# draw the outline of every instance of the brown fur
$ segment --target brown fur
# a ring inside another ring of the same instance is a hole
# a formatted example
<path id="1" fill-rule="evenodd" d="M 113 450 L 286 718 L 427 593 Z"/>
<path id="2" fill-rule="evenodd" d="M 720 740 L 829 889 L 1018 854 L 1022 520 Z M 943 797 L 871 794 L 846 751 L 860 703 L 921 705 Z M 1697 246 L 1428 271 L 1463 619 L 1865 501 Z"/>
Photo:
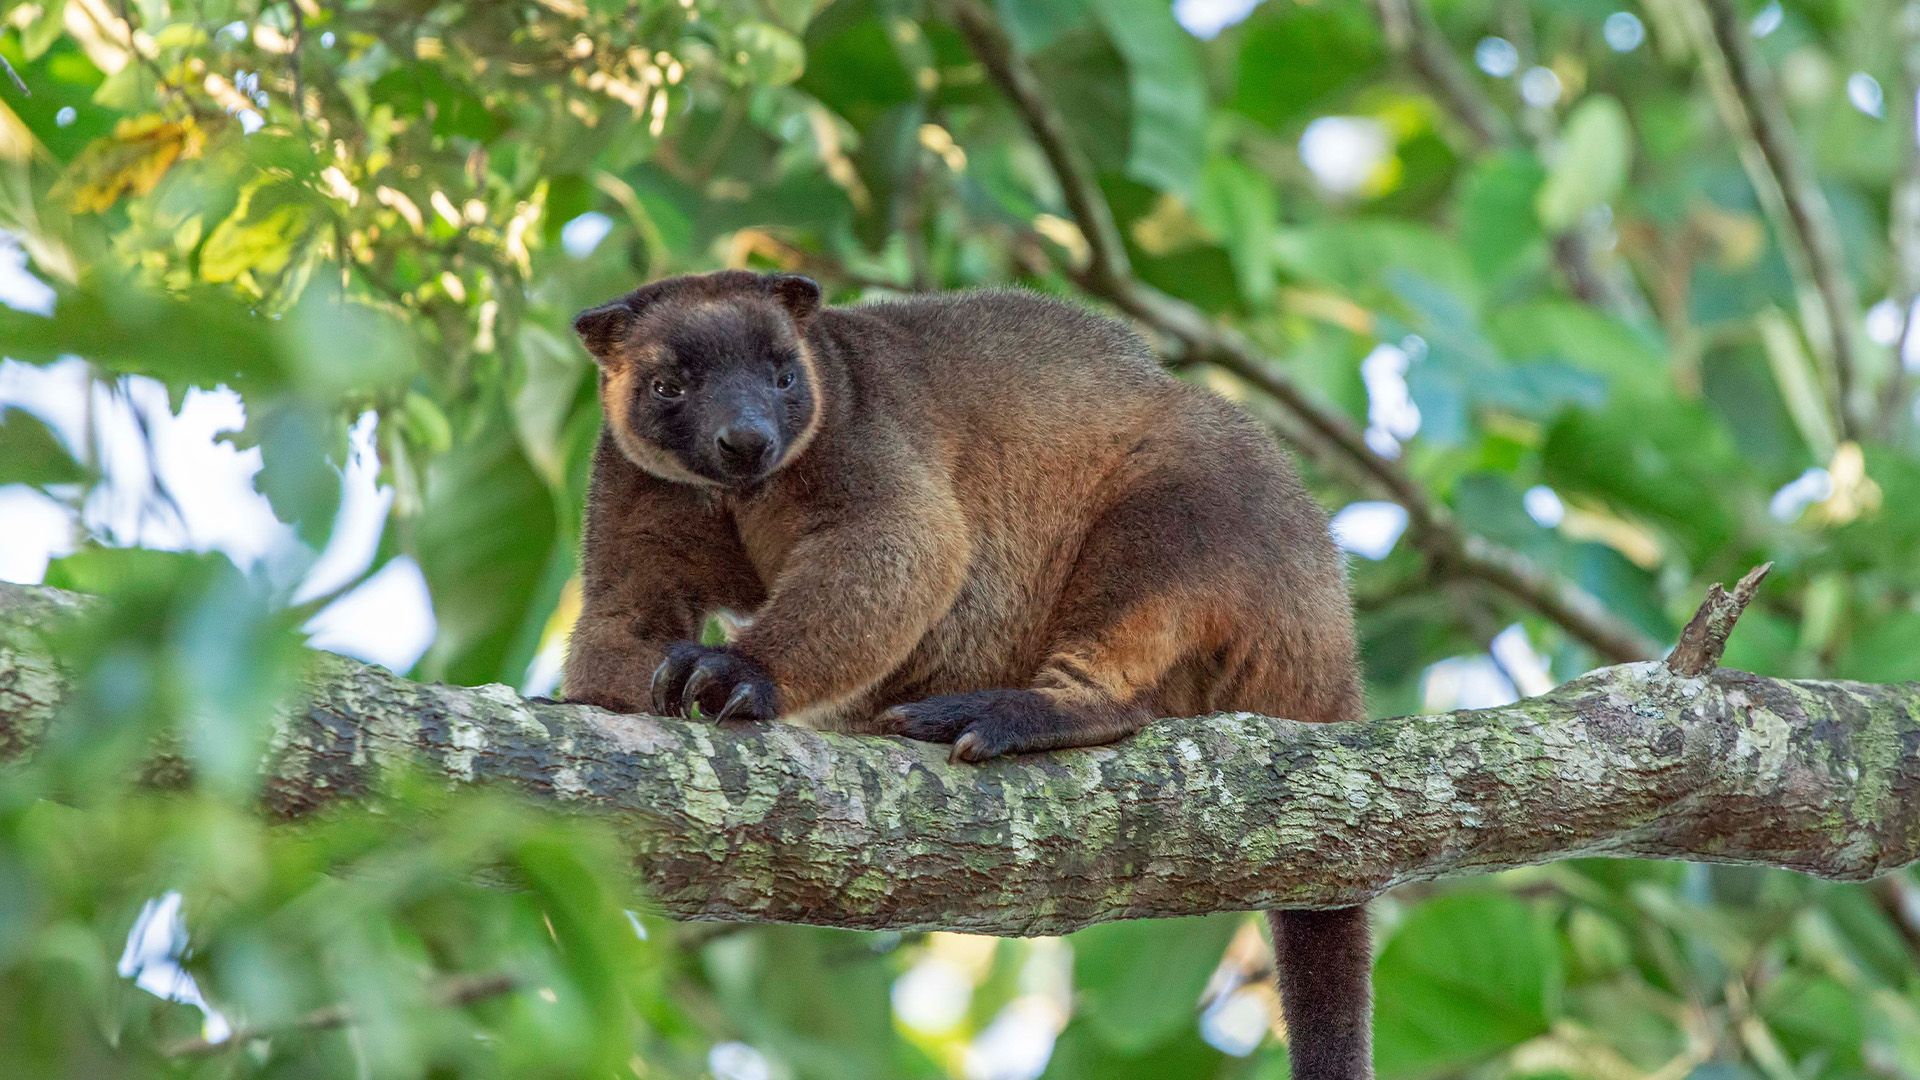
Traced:
<path id="1" fill-rule="evenodd" d="M 623 420 L 661 358 L 649 330 L 696 304 L 773 305 L 765 280 L 738 272 L 665 282 L 631 333 L 581 329 L 609 375 L 602 383 L 613 430 L 596 453 L 585 549 L 585 608 L 568 653 L 566 695 L 626 710 L 687 700 L 714 704 L 763 677 L 772 687 L 766 710 L 824 726 L 948 741 L 958 759 L 1108 743 L 1159 717 L 1244 710 L 1314 722 L 1357 720 L 1363 711 L 1345 575 L 1322 514 L 1268 434 L 1236 405 L 1163 373 L 1141 341 L 1119 324 L 1068 304 L 1013 290 L 952 294 L 805 312 L 793 319 L 818 404 L 807 435 L 769 478 L 743 490 L 686 481 L 663 448 L 630 446 Z M 1295 1057 L 1298 1078 L 1367 1076 L 1365 918 L 1320 913 L 1277 924 L 1287 1010 L 1298 1033 L 1329 1032 Z M 719 656 L 683 644 L 718 607 L 750 615 L 751 622 Z M 1324 969 L 1306 962 L 1317 933 L 1329 942 Z M 655 672 L 671 673 L 663 699 Z"/>

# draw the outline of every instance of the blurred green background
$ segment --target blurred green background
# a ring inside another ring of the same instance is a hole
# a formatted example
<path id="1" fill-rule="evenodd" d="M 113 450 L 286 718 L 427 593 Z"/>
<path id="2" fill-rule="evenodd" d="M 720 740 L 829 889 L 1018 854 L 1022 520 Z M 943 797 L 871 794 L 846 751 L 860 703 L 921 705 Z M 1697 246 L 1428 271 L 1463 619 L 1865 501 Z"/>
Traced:
<path id="1" fill-rule="evenodd" d="M 586 458 L 599 422 L 589 361 L 566 329 L 571 313 L 660 275 L 735 265 L 812 273 L 836 299 L 1010 282 L 1102 304 L 1112 284 L 1077 272 L 1089 248 L 1046 155 L 943 7 L 911 0 L 326 0 L 37 0 L 0 11 L 0 567 L 105 598 L 60 644 L 77 680 L 64 739 L 0 777 L 0 1073 L 17 1076 L 1261 1077 L 1286 1075 L 1265 947 L 1252 917 L 1109 925 L 1056 941 L 675 926 L 640 914 L 610 844 L 590 826 L 397 777 L 373 806 L 273 827 L 249 813 L 264 722 L 300 673 L 307 638 L 432 679 L 548 690 L 572 611 Z M 1669 643 L 1709 583 L 1777 563 L 1726 662 L 1774 676 L 1920 678 L 1920 443 L 1908 332 L 1920 279 L 1920 170 L 1914 144 L 1920 5 L 1882 0 L 1751 5 L 1722 0 L 1382 0 L 1000 0 L 990 8 L 1111 210 L 1135 287 L 1242 336 L 1238 361 L 1148 321 L 1177 366 L 1305 440 L 1308 473 L 1350 552 L 1375 715 L 1500 703 L 1605 663 Z M 1376 905 L 1382 1077 L 1920 1077 L 1920 895 L 1910 874 L 1855 888 L 1739 868 L 1585 861 L 1397 892 Z M 191 785 L 164 797 L 129 784 L 127 764 L 162 733 L 187 748 Z M 307 1031 L 297 1020 L 338 1005 L 357 1022 Z"/>

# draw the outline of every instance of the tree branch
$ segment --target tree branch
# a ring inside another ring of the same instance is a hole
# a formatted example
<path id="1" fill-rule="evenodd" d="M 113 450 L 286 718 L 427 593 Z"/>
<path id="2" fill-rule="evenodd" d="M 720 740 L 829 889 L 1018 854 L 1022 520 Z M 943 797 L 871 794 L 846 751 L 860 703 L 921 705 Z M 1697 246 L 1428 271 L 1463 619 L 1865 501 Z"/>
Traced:
<path id="1" fill-rule="evenodd" d="M 1740 579 L 1731 593 L 1717 583 L 1711 586 L 1707 598 L 1682 632 L 1676 646 L 1665 663 L 1676 676 L 1691 677 L 1707 674 L 1717 666 L 1736 622 L 1752 599 L 1758 587 L 1773 567 L 1771 562 L 1758 566 Z"/>
<path id="2" fill-rule="evenodd" d="M 1476 86 L 1418 0 L 1375 0 L 1375 7 L 1390 48 L 1422 79 L 1449 114 L 1471 135 L 1476 150 L 1487 151 L 1515 142 L 1515 133 L 1506 118 Z"/>
<path id="3" fill-rule="evenodd" d="M 1468 132 L 1475 150 L 1486 152 L 1520 145 L 1519 135 L 1503 113 L 1478 88 L 1469 70 L 1462 64 L 1420 0 L 1375 0 L 1374 5 L 1390 47 L 1425 84 L 1437 102 Z M 1577 299 L 1628 319 L 1636 319 L 1646 308 L 1617 274 L 1608 274 L 1594 258 L 1594 245 L 1588 226 L 1577 224 L 1551 238 L 1551 251 L 1569 290 Z"/>
<path id="4" fill-rule="evenodd" d="M 1890 245 L 1894 258 L 1892 299 L 1900 306 L 1899 331 L 1893 344 L 1891 369 L 1883 390 L 1880 419 L 1882 434 L 1902 432 L 1913 422 L 1907 411 L 1912 401 L 1911 384 L 1905 361 L 1916 331 L 1915 306 L 1920 303 L 1920 117 L 1915 95 L 1920 94 L 1920 0 L 1907 0 L 1900 8 L 1900 78 L 1891 96 L 1890 122 L 1897 126 L 1905 152 L 1902 171 L 1893 184 L 1890 211 Z"/>
<path id="5" fill-rule="evenodd" d="M 1132 270 L 1111 209 L 1091 172 L 1083 168 L 1063 119 L 1049 104 L 1050 98 L 994 17 L 975 0 L 957 0 L 951 5 L 956 24 L 996 85 L 1000 87 L 1028 125 L 1060 186 L 1063 200 L 1087 242 L 1090 258 L 1083 272 L 1090 286 L 1099 293 L 1128 288 Z"/>
<path id="6" fill-rule="evenodd" d="M 258 1028 L 241 1028 L 216 1042 L 203 1036 L 180 1040 L 165 1048 L 162 1053 L 168 1057 L 199 1057 L 244 1047 L 251 1041 L 299 1031 L 323 1031 L 355 1024 L 359 1021 L 351 1008 L 343 1004 L 334 1004 L 316 1009 L 284 1024 Z M 450 976 L 433 985 L 427 992 L 427 999 L 440 1007 L 459 1007 L 504 994 L 518 988 L 518 982 L 513 976 L 501 973 Z"/>
<path id="7" fill-rule="evenodd" d="M 5 56 L 0 56 L 0 73 L 4 73 L 10 82 L 23 97 L 32 97 L 31 90 L 14 67 Z"/>
<path id="8" fill-rule="evenodd" d="M 1827 363 L 1836 421 L 1844 439 L 1858 439 L 1863 431 L 1858 385 L 1860 307 L 1855 288 L 1844 266 L 1844 255 L 1827 201 L 1797 145 L 1777 86 L 1754 52 L 1747 23 L 1731 0 L 1685 0 L 1679 5 L 1692 28 L 1702 66 L 1726 124 L 1734 134 L 1744 169 L 1762 204 L 1782 236 L 1782 246 L 1800 289 L 1800 307 L 1808 335 Z"/>
<path id="9" fill-rule="evenodd" d="M 1518 552 L 1461 530 L 1397 462 L 1375 452 L 1346 417 L 1318 403 L 1277 370 L 1272 360 L 1244 335 L 1220 325 L 1194 306 L 1133 279 L 1109 207 L 1095 179 L 1076 152 L 1064 123 L 1015 47 L 977 0 L 949 0 L 954 18 L 994 82 L 1015 106 L 1056 174 L 1068 207 L 1087 236 L 1092 257 L 1080 280 L 1081 286 L 1181 346 L 1188 360 L 1208 363 L 1228 371 L 1266 393 L 1301 423 L 1295 442 L 1310 458 L 1368 489 L 1381 492 L 1408 511 L 1410 540 L 1448 570 L 1490 583 L 1554 622 L 1609 661 L 1622 662 L 1658 656 L 1660 646 L 1575 586 L 1541 570 Z"/>
<path id="10" fill-rule="evenodd" d="M 282 710 L 263 767 L 263 798 L 271 813 L 294 818 L 336 801 L 368 798 L 387 769 L 409 760 L 454 784 L 490 783 L 613 825 L 629 848 L 638 881 L 659 910 L 684 919 L 798 922 L 866 929 L 949 929 L 1009 935 L 1054 934 L 1112 919 L 1265 908 L 1348 906 L 1405 883 L 1594 855 L 1774 864 L 1833 879 L 1862 880 L 1920 857 L 1920 683 L 1789 682 L 1729 671 L 1683 679 L 1658 661 L 1610 668 L 1505 708 L 1317 727 L 1240 713 L 1158 723 L 1122 744 L 968 766 L 947 764 L 943 748 L 891 738 L 826 734 L 782 723 L 725 727 L 524 701 L 505 688 L 421 685 L 343 658 L 318 655 L 299 703 Z M 59 716 L 67 682 L 40 633 L 81 606 L 80 598 L 51 589 L 0 584 L 0 761 L 29 757 Z M 155 774 L 183 775 L 177 761 Z"/>

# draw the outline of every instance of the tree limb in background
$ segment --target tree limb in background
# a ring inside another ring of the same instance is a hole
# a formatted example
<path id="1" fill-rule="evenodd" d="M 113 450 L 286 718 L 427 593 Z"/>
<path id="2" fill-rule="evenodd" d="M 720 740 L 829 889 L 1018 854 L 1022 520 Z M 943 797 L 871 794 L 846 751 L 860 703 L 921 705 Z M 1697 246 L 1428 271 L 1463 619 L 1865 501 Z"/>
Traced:
<path id="1" fill-rule="evenodd" d="M 502 686 L 463 688 L 418 684 L 346 658 L 318 655 L 297 705 L 282 710 L 262 768 L 266 809 L 287 818 L 377 791 L 387 770 L 408 762 L 456 784 L 488 783 L 614 826 L 653 905 L 675 918 L 795 922 L 865 929 L 943 929 L 1010 935 L 1059 934 L 1106 920 L 1266 908 L 1349 906 L 1404 883 L 1596 855 L 1765 864 L 1843 880 L 1867 879 L 1920 857 L 1920 685 L 1785 681 L 1725 670 L 1687 679 L 1657 661 L 1609 668 L 1505 708 L 1317 727 L 1242 713 L 1162 722 L 1116 746 L 1020 757 L 977 766 L 949 765 L 943 748 L 894 738 L 826 734 L 783 723 L 720 726 L 525 701 Z M 0 760 L 26 759 L 57 724 L 68 685 L 42 635 L 84 601 L 54 589 L 0 584 Z M 156 762 L 152 776 L 183 776 L 178 760 Z"/>
<path id="2" fill-rule="evenodd" d="M 948 5 L 961 31 L 995 83 L 1021 115 L 1056 175 L 1070 210 L 1088 240 L 1090 263 L 1079 275 L 1080 285 L 1181 346 L 1188 360 L 1209 363 L 1230 372 L 1264 392 L 1300 421 L 1297 444 L 1312 460 L 1390 498 L 1409 512 L 1409 538 L 1445 569 L 1487 582 L 1548 618 L 1612 663 L 1658 656 L 1659 645 L 1572 584 L 1542 570 L 1518 552 L 1462 531 L 1398 463 L 1375 452 L 1346 417 L 1320 404 L 1276 370 L 1274 362 L 1246 337 L 1216 322 L 1194 306 L 1133 279 L 1110 209 L 1093 174 L 1083 166 L 1064 124 L 1031 71 L 993 17 L 977 0 L 954 0 Z"/>
<path id="3" fill-rule="evenodd" d="M 1429 87 L 1438 101 L 1472 136 L 1476 149 L 1486 151 L 1513 143 L 1516 135 L 1504 114 L 1480 92 L 1418 0 L 1375 0 L 1374 4 L 1389 46 Z"/>
<path id="4" fill-rule="evenodd" d="M 204 1037 L 187 1038 L 169 1046 L 162 1052 L 169 1057 L 197 1057 L 243 1048 L 253 1041 L 301 1031 L 323 1031 L 347 1026 L 358 1022 L 354 1012 L 346 1005 L 336 1004 L 319 1008 L 283 1024 L 257 1028 L 240 1028 L 217 1042 Z M 441 1007 L 464 1006 L 515 990 L 519 985 L 513 976 L 502 973 L 450 976 L 432 985 L 425 994 L 429 1001 Z"/>
<path id="5" fill-rule="evenodd" d="M 1776 84 L 1753 50 L 1748 25 L 1731 0 L 1678 0 L 1724 122 L 1734 135 L 1745 173 L 1780 235 L 1788 262 L 1799 287 L 1801 315 L 1809 338 L 1826 362 L 1836 422 L 1844 439 L 1859 439 L 1865 427 L 1859 410 L 1860 306 L 1854 286 L 1845 269 L 1839 237 L 1827 202 L 1812 171 L 1799 151 Z"/>
<path id="6" fill-rule="evenodd" d="M 1063 201 L 1087 241 L 1089 257 L 1083 272 L 1088 285 L 1100 293 L 1122 291 L 1131 287 L 1131 266 L 1110 207 L 1091 172 L 1082 169 L 1066 122 L 1050 105 L 1051 98 L 994 17 L 975 0 L 959 0 L 951 6 L 956 22 L 995 85 L 999 86 L 1027 125 L 1061 187 Z"/>
<path id="7" fill-rule="evenodd" d="M 1909 422 L 1903 414 L 1912 404 L 1911 382 L 1905 364 L 1909 348 L 1915 347 L 1916 321 L 1913 310 L 1920 301 L 1920 115 L 1916 115 L 1920 92 L 1920 0 L 1908 0 L 1900 8 L 1900 80 L 1891 96 L 1890 121 L 1901 134 L 1904 150 L 1902 171 L 1894 182 L 1892 192 L 1890 245 L 1894 258 L 1894 287 L 1891 294 L 1900 311 L 1899 331 L 1894 341 L 1891 370 L 1884 388 L 1881 405 L 1880 430 L 1884 433 L 1901 431 Z"/>
<path id="8" fill-rule="evenodd" d="M 4 73 L 11 84 L 23 97 L 32 97 L 31 90 L 10 62 L 4 56 L 0 56 L 0 73 Z"/>
<path id="9" fill-rule="evenodd" d="M 1459 61 L 1420 0 L 1375 0 L 1374 5 L 1390 48 L 1424 81 L 1437 101 L 1471 135 L 1475 149 L 1483 152 L 1519 145 L 1519 136 L 1505 116 L 1476 86 L 1469 71 Z M 1586 229 L 1577 225 L 1553 237 L 1550 249 L 1574 297 L 1628 319 L 1636 319 L 1643 309 L 1616 275 L 1605 272 L 1593 258 L 1593 240 Z"/>

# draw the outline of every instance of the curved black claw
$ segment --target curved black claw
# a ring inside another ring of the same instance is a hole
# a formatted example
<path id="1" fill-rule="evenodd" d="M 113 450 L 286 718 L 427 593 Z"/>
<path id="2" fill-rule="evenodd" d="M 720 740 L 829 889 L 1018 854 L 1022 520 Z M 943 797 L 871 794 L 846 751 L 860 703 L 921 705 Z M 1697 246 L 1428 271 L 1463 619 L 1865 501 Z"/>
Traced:
<path id="1" fill-rule="evenodd" d="M 691 717 L 697 705 L 702 699 L 702 692 L 712 685 L 717 676 L 712 666 L 704 658 L 692 671 L 687 678 L 681 697 L 681 708 L 684 715 Z M 702 715 L 710 715 L 705 709 L 701 709 Z"/>
<path id="2" fill-rule="evenodd" d="M 715 718 L 716 722 L 726 722 L 736 720 L 771 720 L 774 714 L 771 698 L 763 693 L 763 686 L 748 680 L 737 685 Z"/>
<path id="3" fill-rule="evenodd" d="M 979 762 L 1002 756 L 1075 744 L 1067 739 L 1074 721 L 1042 696 L 1032 691 L 1007 689 L 944 695 L 890 708 L 881 714 L 881 722 L 890 731 L 921 741 L 951 744 L 950 762 Z"/>
<path id="4" fill-rule="evenodd" d="M 756 662 L 732 650 L 682 643 L 672 646 L 655 674 L 651 690 L 655 713 L 671 716 L 694 716 L 696 708 L 700 717 L 718 721 L 747 720 L 773 720 L 778 714 L 778 695 L 770 675 Z"/>
<path id="5" fill-rule="evenodd" d="M 708 650 L 694 642 L 678 642 L 668 648 L 664 658 L 653 674 L 649 691 L 651 710 L 654 714 L 664 716 L 682 716 L 683 690 L 694 667 Z"/>

